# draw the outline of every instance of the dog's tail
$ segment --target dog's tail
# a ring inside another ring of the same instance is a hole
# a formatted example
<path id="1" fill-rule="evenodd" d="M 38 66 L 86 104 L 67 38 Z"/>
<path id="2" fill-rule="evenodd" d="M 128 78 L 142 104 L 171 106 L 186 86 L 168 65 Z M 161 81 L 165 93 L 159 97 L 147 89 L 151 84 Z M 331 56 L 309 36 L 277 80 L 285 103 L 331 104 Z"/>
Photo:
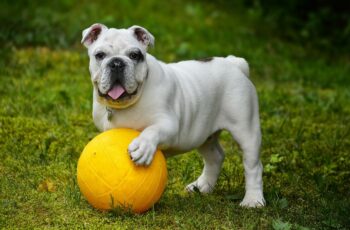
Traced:
<path id="1" fill-rule="evenodd" d="M 247 77 L 249 77 L 249 66 L 247 62 L 244 58 L 237 57 L 232 55 L 230 55 L 226 57 L 226 59 L 234 63 L 246 76 Z"/>

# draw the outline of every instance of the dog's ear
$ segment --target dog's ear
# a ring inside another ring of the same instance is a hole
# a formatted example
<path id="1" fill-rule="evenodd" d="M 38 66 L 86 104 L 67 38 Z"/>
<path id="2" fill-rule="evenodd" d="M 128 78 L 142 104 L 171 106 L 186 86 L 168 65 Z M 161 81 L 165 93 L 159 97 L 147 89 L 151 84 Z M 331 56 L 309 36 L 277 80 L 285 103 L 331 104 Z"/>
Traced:
<path id="1" fill-rule="evenodd" d="M 102 32 L 108 29 L 105 25 L 98 23 L 91 25 L 90 27 L 82 31 L 82 38 L 81 43 L 85 45 L 84 46 L 88 48 L 92 43 L 96 41 Z"/>
<path id="2" fill-rule="evenodd" d="M 135 25 L 131 27 L 128 29 L 132 32 L 133 36 L 145 47 L 146 50 L 149 46 L 153 47 L 154 45 L 155 39 L 154 37 L 149 31 L 142 27 Z"/>

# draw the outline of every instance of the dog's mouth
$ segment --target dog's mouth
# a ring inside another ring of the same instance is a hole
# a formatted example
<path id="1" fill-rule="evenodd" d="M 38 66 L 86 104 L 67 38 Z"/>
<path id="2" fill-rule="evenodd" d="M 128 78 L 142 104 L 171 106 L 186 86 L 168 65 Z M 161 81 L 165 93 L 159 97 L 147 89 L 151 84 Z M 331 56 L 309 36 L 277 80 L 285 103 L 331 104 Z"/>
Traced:
<path id="1" fill-rule="evenodd" d="M 106 94 L 104 94 L 99 91 L 98 91 L 100 96 L 105 98 L 108 100 L 116 101 L 117 100 L 122 100 L 131 99 L 131 97 L 137 94 L 138 89 L 137 89 L 132 93 L 128 93 L 124 87 L 120 84 L 116 83 L 118 84 L 114 84 L 111 88 Z"/>
<path id="2" fill-rule="evenodd" d="M 119 83 L 115 83 L 107 92 L 106 94 L 101 93 L 99 89 L 98 91 L 99 97 L 100 102 L 104 104 L 113 108 L 120 109 L 126 108 L 136 103 L 140 96 L 143 88 L 143 84 L 140 84 L 134 92 L 130 93 L 128 93 L 126 89 L 120 84 Z"/>

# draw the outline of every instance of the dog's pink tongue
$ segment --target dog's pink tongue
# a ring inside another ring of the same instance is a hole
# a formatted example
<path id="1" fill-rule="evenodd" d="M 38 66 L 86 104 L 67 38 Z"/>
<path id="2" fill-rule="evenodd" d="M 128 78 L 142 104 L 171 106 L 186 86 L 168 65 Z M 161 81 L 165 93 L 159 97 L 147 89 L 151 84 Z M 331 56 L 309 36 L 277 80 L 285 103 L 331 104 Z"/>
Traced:
<path id="1" fill-rule="evenodd" d="M 117 84 L 108 92 L 108 94 L 111 98 L 115 100 L 119 98 L 125 91 L 125 90 L 121 85 Z"/>

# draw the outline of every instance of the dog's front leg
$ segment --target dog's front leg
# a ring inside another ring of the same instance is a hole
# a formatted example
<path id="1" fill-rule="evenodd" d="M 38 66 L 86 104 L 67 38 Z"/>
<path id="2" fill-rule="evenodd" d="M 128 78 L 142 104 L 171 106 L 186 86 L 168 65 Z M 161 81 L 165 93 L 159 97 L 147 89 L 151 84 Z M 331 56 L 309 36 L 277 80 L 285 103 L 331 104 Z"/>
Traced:
<path id="1" fill-rule="evenodd" d="M 158 146 L 166 147 L 170 145 L 178 131 L 178 122 L 174 119 L 168 118 L 170 119 L 163 119 L 152 125 L 144 129 L 139 136 L 132 141 L 128 148 L 128 151 L 130 155 L 132 160 L 138 165 L 148 165 L 152 162 L 154 154 Z"/>

